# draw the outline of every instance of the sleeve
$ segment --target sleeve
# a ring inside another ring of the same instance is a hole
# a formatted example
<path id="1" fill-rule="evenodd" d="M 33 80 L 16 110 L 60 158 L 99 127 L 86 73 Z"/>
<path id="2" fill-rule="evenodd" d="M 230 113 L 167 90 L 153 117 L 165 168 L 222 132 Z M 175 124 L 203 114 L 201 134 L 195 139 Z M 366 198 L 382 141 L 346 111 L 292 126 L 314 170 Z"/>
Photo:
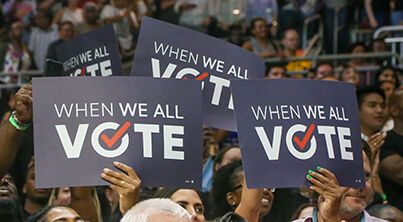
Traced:
<path id="1" fill-rule="evenodd" d="M 395 146 L 398 146 L 398 144 L 393 143 L 393 139 L 392 141 L 391 137 L 389 133 L 385 140 L 383 147 L 381 147 L 380 156 L 380 160 L 386 159 L 385 158 L 398 153 Z"/>

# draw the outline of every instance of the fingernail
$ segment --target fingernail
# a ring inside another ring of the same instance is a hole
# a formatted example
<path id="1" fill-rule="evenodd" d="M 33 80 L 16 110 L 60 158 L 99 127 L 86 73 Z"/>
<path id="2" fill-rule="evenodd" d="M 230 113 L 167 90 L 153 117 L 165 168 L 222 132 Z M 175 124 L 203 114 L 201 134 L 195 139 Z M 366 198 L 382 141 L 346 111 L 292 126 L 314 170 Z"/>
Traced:
<path id="1" fill-rule="evenodd" d="M 101 172 L 101 177 L 106 177 L 106 174 L 102 173 Z"/>
<path id="2" fill-rule="evenodd" d="M 313 174 L 314 171 L 310 170 L 308 172 L 309 174 Z"/>
<path id="3" fill-rule="evenodd" d="M 112 163 L 115 165 L 119 165 L 119 162 L 115 161 Z"/>
<path id="4" fill-rule="evenodd" d="M 319 166 L 317 166 L 317 170 L 321 170 L 322 168 Z"/>
<path id="5" fill-rule="evenodd" d="M 307 179 L 310 180 L 313 178 L 311 177 L 313 176 L 307 175 Z"/>
<path id="6" fill-rule="evenodd" d="M 108 173 L 109 169 L 108 168 L 104 168 L 103 171 L 104 173 Z"/>

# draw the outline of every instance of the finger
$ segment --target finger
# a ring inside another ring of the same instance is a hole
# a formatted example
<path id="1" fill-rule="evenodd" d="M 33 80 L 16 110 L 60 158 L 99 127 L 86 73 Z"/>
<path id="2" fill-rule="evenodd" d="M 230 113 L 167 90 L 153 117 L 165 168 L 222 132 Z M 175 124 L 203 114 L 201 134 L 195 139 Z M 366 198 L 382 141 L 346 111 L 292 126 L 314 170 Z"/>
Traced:
<path id="1" fill-rule="evenodd" d="M 137 174 L 133 168 L 125 164 L 118 162 L 113 162 L 114 166 L 123 171 L 127 173 L 129 176 L 130 177 L 138 181 L 141 181 Z"/>
<path id="2" fill-rule="evenodd" d="M 120 186 L 111 184 L 111 185 L 108 186 L 111 188 L 111 189 L 116 191 L 119 195 L 119 196 L 125 193 L 126 192 L 125 189 Z"/>
<path id="3" fill-rule="evenodd" d="M 333 173 L 326 169 L 318 166 L 317 169 L 317 171 L 329 179 L 334 180 L 337 185 L 338 183 L 337 177 L 333 174 Z"/>
<path id="4" fill-rule="evenodd" d="M 120 187 L 120 184 L 122 180 L 117 179 L 114 177 L 108 175 L 104 173 L 101 173 L 101 178 L 103 179 L 112 185 L 115 185 Z"/>
<path id="5" fill-rule="evenodd" d="M 322 189 L 324 186 L 324 184 L 318 180 L 314 178 L 310 175 L 306 175 L 308 176 L 306 177 L 309 182 L 313 185 L 318 187 Z"/>
<path id="6" fill-rule="evenodd" d="M 314 171 L 310 170 L 309 170 L 308 174 L 311 175 L 311 176 L 319 181 L 324 184 L 329 182 L 329 180 L 332 180 L 323 175 Z"/>
<path id="7" fill-rule="evenodd" d="M 323 190 L 316 186 L 310 186 L 309 189 L 312 190 L 321 195 L 323 195 L 324 191 L 323 193 Z"/>
<path id="8" fill-rule="evenodd" d="M 113 170 L 106 168 L 104 168 L 103 173 L 111 177 L 113 177 L 119 181 L 123 180 L 124 181 L 127 183 L 136 183 L 136 181 L 135 180 L 131 178 L 127 175 L 123 173 L 117 172 Z"/>
<path id="9" fill-rule="evenodd" d="M 16 95 L 15 100 L 16 98 L 16 102 L 17 106 L 19 104 L 28 104 L 32 103 L 32 96 L 20 94 L 21 95 Z"/>
<path id="10" fill-rule="evenodd" d="M 22 85 L 20 89 L 32 90 L 32 84 L 30 83 L 31 84 L 26 84 Z"/>
<path id="11" fill-rule="evenodd" d="M 368 138 L 368 141 L 371 141 L 376 139 L 377 138 L 382 137 L 382 132 L 377 132 L 379 133 L 376 133 L 372 135 Z"/>

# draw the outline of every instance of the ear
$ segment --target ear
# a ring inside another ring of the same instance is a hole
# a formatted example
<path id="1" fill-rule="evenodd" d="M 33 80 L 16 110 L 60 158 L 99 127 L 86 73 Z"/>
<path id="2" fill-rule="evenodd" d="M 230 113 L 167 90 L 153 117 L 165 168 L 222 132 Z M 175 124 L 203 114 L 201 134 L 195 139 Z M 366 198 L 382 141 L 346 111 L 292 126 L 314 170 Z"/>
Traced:
<path id="1" fill-rule="evenodd" d="M 237 205 L 238 205 L 240 201 L 233 192 L 228 192 L 226 195 L 226 199 L 228 204 L 230 205 L 235 209 Z"/>

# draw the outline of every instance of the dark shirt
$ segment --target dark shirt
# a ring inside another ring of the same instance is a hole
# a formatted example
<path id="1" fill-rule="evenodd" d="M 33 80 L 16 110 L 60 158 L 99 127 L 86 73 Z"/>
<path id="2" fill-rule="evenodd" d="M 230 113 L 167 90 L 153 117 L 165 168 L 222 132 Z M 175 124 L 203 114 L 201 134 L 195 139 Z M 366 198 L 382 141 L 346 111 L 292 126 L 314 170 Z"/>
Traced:
<path id="1" fill-rule="evenodd" d="M 403 158 L 403 136 L 398 134 L 393 131 L 389 131 L 386 136 L 384 145 L 381 149 L 380 158 L 382 162 L 386 157 L 397 154 Z M 381 175 L 382 183 L 383 188 L 388 198 L 388 202 L 403 211 L 403 187 L 396 183 Z"/>

